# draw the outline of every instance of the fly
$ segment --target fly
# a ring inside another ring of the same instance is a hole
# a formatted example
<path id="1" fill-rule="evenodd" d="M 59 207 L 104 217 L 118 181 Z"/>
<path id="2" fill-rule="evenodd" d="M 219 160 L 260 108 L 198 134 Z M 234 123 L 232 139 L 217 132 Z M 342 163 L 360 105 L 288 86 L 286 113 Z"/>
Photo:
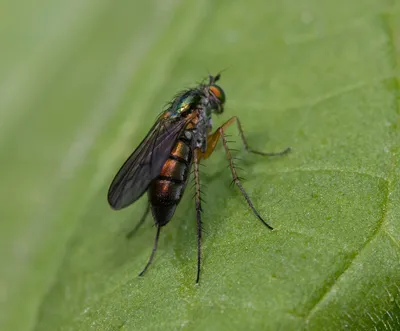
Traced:
<path id="1" fill-rule="evenodd" d="M 142 225 L 151 209 L 156 228 L 156 234 L 152 252 L 146 265 L 139 276 L 143 276 L 146 271 L 151 264 L 157 249 L 161 228 L 169 222 L 184 193 L 192 166 L 194 171 L 195 193 L 195 203 L 197 223 L 197 272 L 196 283 L 199 283 L 201 262 L 201 249 L 202 227 L 199 164 L 202 159 L 206 159 L 211 155 L 221 138 L 234 182 L 239 189 L 253 212 L 268 229 L 273 229 L 259 214 L 242 185 L 235 168 L 232 155 L 226 138 L 225 131 L 230 125 L 236 123 L 242 141 L 246 151 L 264 156 L 279 156 L 290 152 L 290 147 L 278 153 L 266 153 L 252 150 L 248 145 L 238 118 L 234 116 L 212 133 L 211 119 L 213 114 L 219 114 L 223 112 L 226 99 L 223 89 L 215 83 L 221 78 L 219 74 L 214 77 L 210 75 L 208 84 L 202 84 L 179 93 L 161 114 L 147 135 L 136 149 L 128 158 L 117 173 L 110 186 L 108 193 L 108 202 L 113 209 L 118 210 L 126 207 L 136 201 L 146 192 L 148 196 L 148 204 L 145 212 L 135 229 Z"/>

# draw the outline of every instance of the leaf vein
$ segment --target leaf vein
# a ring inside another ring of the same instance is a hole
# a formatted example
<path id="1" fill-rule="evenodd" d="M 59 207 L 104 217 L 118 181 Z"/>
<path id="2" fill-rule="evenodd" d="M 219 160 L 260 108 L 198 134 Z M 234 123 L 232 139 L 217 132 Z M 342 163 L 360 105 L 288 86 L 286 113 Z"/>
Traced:
<path id="1" fill-rule="evenodd" d="M 400 245 L 399 241 L 397 241 L 385 228 L 384 232 L 391 241 L 400 249 Z"/>
<path id="2" fill-rule="evenodd" d="M 391 200 L 390 195 L 393 189 L 396 165 L 396 153 L 393 147 L 392 149 L 391 162 L 388 170 L 388 174 L 385 180 L 385 185 L 386 187 L 384 200 L 382 206 L 382 213 L 381 217 L 378 221 L 376 227 L 358 251 L 348 262 L 338 276 L 326 288 L 316 301 L 309 311 L 305 318 L 305 323 L 307 327 L 311 319 L 318 310 L 324 301 L 326 301 L 329 296 L 335 293 L 334 288 L 344 276 L 349 268 L 353 265 L 354 261 L 359 257 L 364 250 L 377 236 L 380 232 L 384 232 L 398 247 L 399 245 L 395 239 L 384 229 L 384 225 L 387 221 L 388 210 Z M 383 24 L 390 43 L 393 55 L 392 64 L 397 70 L 398 67 L 396 45 L 393 39 L 393 30 L 388 19 L 388 15 L 382 15 Z M 395 113 L 400 114 L 399 105 L 397 101 L 397 92 L 394 96 L 395 102 Z M 398 77 L 395 76 L 396 90 L 400 91 L 400 85 Z"/>
<path id="3" fill-rule="evenodd" d="M 293 169 L 289 169 L 275 172 L 267 173 L 269 175 L 289 174 L 292 173 L 300 172 L 319 173 L 317 172 L 326 173 L 340 173 L 344 174 L 353 175 L 365 176 L 376 180 L 380 180 L 383 181 L 387 183 L 388 182 L 387 178 L 384 177 L 376 174 L 370 173 L 365 171 L 348 169 L 330 168 L 295 168 Z"/>
<path id="4" fill-rule="evenodd" d="M 361 254 L 364 250 L 377 236 L 381 230 L 386 220 L 387 214 L 387 206 L 389 202 L 390 188 L 390 182 L 386 181 L 386 188 L 385 197 L 383 203 L 383 209 L 381 218 L 378 221 L 376 227 L 371 234 L 360 248 L 348 262 L 343 269 L 335 279 L 326 287 L 325 291 L 321 294 L 312 307 L 307 315 L 305 319 L 306 325 L 308 325 L 310 320 L 318 309 L 321 304 L 332 294 L 334 293 L 334 289 L 340 279 L 344 276 L 348 269 L 352 266 L 354 262 Z"/>

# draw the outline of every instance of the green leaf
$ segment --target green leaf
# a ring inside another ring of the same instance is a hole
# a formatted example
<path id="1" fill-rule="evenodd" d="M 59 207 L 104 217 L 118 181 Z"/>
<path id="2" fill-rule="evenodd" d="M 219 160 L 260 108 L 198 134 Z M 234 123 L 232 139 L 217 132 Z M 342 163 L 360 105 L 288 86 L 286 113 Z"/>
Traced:
<path id="1" fill-rule="evenodd" d="M 0 134 L 2 219 L 0 231 L 0 278 L 0 330 L 176 330 L 400 330 L 400 132 L 399 128 L 400 0 L 335 1 L 331 0 L 253 1 L 130 1 L 82 0 L 60 1 L 38 0 L 27 5 L 5 0 L 1 6 L 0 100 L 1 122 Z M 230 185 L 230 172 L 221 146 L 205 164 L 201 174 L 205 201 L 203 217 L 202 266 L 200 285 L 196 287 L 196 222 L 192 189 L 188 189 L 172 221 L 162 229 L 159 248 L 152 266 L 143 278 L 138 277 L 151 252 L 155 231 L 149 219 L 131 240 L 125 237 L 140 219 L 146 205 L 145 198 L 122 212 L 111 211 L 106 200 L 108 185 L 121 164 L 146 133 L 165 104 L 175 93 L 224 68 L 221 84 L 228 96 L 224 114 L 214 119 L 215 128 L 234 115 L 239 116 L 251 147 L 270 152 L 292 147 L 290 155 L 268 159 L 242 152 L 236 128 L 229 128 L 245 181 L 244 185 L 258 210 L 275 229 L 269 232 L 250 211 L 238 189 Z"/>

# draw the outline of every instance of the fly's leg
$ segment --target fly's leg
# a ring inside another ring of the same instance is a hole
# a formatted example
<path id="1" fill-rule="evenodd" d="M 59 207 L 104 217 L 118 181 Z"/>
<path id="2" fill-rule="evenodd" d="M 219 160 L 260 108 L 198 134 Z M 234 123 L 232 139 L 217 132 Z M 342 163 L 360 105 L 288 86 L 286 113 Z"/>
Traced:
<path id="1" fill-rule="evenodd" d="M 161 226 L 157 225 L 157 230 L 156 235 L 152 252 L 148 261 L 148 262 L 145 267 L 139 275 L 139 276 L 143 276 L 145 272 L 146 272 L 148 268 L 151 264 L 154 257 L 155 253 L 157 249 L 159 238 Z"/>
<path id="2" fill-rule="evenodd" d="M 276 153 L 266 153 L 253 150 L 249 147 L 246 139 L 243 132 L 239 119 L 235 116 L 233 116 L 212 134 L 208 136 L 207 141 L 207 150 L 203 153 L 199 151 L 199 160 L 203 158 L 206 159 L 211 155 L 215 148 L 218 142 L 220 137 L 222 137 L 223 145 L 226 152 L 227 157 L 232 174 L 233 182 L 237 185 L 253 212 L 265 226 L 272 230 L 273 228 L 268 224 L 264 221 L 255 208 L 251 200 L 246 192 L 243 187 L 237 174 L 236 170 L 234 166 L 232 155 L 228 147 L 227 142 L 224 131 L 235 122 L 237 123 L 238 130 L 246 151 L 256 154 L 264 156 L 280 156 L 285 154 L 290 151 L 290 147 L 280 152 Z"/>
<path id="3" fill-rule="evenodd" d="M 195 200 L 196 208 L 197 230 L 197 271 L 196 284 L 200 283 L 199 282 L 200 275 L 201 259 L 201 247 L 202 229 L 202 225 L 201 214 L 202 210 L 201 206 L 200 187 L 199 168 L 199 164 L 200 160 L 198 156 L 198 150 L 195 150 L 194 155 L 194 169 L 195 191 Z"/>
<path id="4" fill-rule="evenodd" d="M 126 236 L 128 239 L 132 237 L 137 231 L 139 229 L 146 219 L 150 210 L 150 203 L 148 202 L 146 209 L 139 222 L 135 227 L 135 228 L 130 231 Z"/>
<path id="5" fill-rule="evenodd" d="M 254 150 L 250 148 L 245 137 L 241 124 L 239 120 L 236 116 L 233 116 L 227 123 L 231 121 L 236 121 L 239 133 L 245 149 L 248 152 L 264 156 L 280 156 L 284 155 L 289 152 L 290 152 L 291 148 L 289 147 L 284 150 L 280 152 L 272 153 L 267 153 Z M 222 127 L 223 128 L 225 127 L 225 123 Z"/>
<path id="6" fill-rule="evenodd" d="M 203 153 L 200 152 L 199 159 L 207 159 L 213 152 L 218 142 L 221 135 L 221 128 L 223 131 L 230 126 L 235 122 L 237 123 L 238 130 L 245 149 L 248 152 L 264 156 L 280 156 L 284 155 L 292 149 L 289 147 L 284 150 L 280 152 L 274 153 L 267 153 L 254 150 L 250 148 L 244 135 L 244 133 L 239 120 L 236 116 L 233 116 L 212 134 L 208 136 L 207 141 L 207 150 Z"/>
<path id="7" fill-rule="evenodd" d="M 226 138 L 225 136 L 223 127 L 221 127 L 217 130 L 219 130 L 220 134 L 229 164 L 231 170 L 233 181 L 238 187 L 246 200 L 249 206 L 252 210 L 254 214 L 258 217 L 261 222 L 270 229 L 273 230 L 273 228 L 267 223 L 266 223 L 255 208 L 250 198 L 247 193 L 244 189 L 237 174 L 236 170 L 234 166 L 232 155 L 228 147 Z"/>

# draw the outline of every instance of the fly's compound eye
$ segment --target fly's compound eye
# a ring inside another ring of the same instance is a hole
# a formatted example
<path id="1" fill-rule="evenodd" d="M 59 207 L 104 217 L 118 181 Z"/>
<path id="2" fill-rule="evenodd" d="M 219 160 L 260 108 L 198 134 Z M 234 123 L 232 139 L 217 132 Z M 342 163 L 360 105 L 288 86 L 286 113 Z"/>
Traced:
<path id="1" fill-rule="evenodd" d="M 220 102 L 222 106 L 225 103 L 226 99 L 225 94 L 222 88 L 217 85 L 211 85 L 209 88 L 210 91 Z"/>

